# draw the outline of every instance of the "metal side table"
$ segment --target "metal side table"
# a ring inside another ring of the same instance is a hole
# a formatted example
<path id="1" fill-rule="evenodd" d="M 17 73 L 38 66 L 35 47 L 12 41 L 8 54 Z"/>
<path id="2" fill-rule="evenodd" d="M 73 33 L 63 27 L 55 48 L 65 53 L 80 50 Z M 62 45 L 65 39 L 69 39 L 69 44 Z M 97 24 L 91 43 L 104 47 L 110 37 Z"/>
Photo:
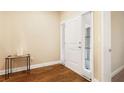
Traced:
<path id="1" fill-rule="evenodd" d="M 13 63 L 13 59 L 24 58 L 26 58 L 27 66 L 27 71 L 31 72 L 30 71 L 30 54 L 26 54 L 28 55 L 20 55 L 22 56 L 12 55 L 5 58 L 5 79 L 7 79 L 11 76 L 9 75 L 12 74 L 12 69 L 13 65 L 12 67 Z"/>

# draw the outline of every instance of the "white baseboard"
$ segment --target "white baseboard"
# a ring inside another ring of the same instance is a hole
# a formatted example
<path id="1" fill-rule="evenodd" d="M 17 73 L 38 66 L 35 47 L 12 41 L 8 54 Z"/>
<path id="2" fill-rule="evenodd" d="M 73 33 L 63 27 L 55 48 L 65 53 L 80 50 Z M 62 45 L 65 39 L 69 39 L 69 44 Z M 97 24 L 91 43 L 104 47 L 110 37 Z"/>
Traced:
<path id="1" fill-rule="evenodd" d="M 101 82 L 99 80 L 95 79 L 91 82 Z"/>
<path id="2" fill-rule="evenodd" d="M 112 72 L 111 77 L 115 76 L 117 74 L 122 70 L 124 69 L 124 65 L 120 66 L 119 68 Z"/>
<path id="3" fill-rule="evenodd" d="M 63 63 L 62 63 L 65 67 L 71 70 L 79 75 L 89 81 L 92 81 L 87 77 L 82 74 L 83 73 L 78 73 L 73 70 L 67 66 Z"/>
<path id="4" fill-rule="evenodd" d="M 61 61 L 51 61 L 49 62 L 43 62 L 45 63 L 31 65 L 31 69 L 35 69 L 36 68 L 48 66 L 57 64 L 61 64 Z M 21 71 L 26 70 L 26 67 L 16 67 L 18 68 L 13 68 L 13 72 L 17 72 Z M 4 75 L 5 74 L 5 70 L 1 70 L 0 73 L 0 75 Z"/>

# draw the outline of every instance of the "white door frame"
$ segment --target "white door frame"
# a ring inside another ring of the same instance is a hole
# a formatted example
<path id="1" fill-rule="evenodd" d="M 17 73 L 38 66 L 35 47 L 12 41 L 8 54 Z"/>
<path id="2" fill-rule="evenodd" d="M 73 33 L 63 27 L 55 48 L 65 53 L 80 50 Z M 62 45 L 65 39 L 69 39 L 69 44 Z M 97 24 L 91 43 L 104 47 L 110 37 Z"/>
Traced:
<path id="1" fill-rule="evenodd" d="M 86 11 L 84 12 L 83 12 L 77 16 L 71 19 L 63 21 L 60 23 L 60 55 L 61 57 L 60 58 L 63 65 L 65 65 L 64 60 L 64 55 L 65 57 L 64 52 L 64 48 L 65 50 L 64 45 L 65 43 L 64 42 L 65 40 L 64 39 L 65 35 L 64 37 L 63 27 L 61 26 L 64 26 L 64 22 L 65 23 L 76 18 L 85 14 L 91 11 Z M 92 75 L 91 78 L 93 82 L 94 80 L 94 68 L 93 55 L 93 48 L 94 50 L 93 45 L 93 37 L 94 39 L 93 34 L 93 12 L 91 12 L 92 21 L 91 26 L 91 31 L 92 29 L 91 34 L 92 36 L 90 37 L 92 37 L 91 41 L 92 39 L 91 44 L 92 45 L 91 52 L 91 56 L 92 54 L 91 61 L 91 71 Z"/>
<path id="2" fill-rule="evenodd" d="M 111 82 L 111 12 L 109 11 L 103 11 L 105 12 L 101 12 L 101 81 L 104 82 Z"/>

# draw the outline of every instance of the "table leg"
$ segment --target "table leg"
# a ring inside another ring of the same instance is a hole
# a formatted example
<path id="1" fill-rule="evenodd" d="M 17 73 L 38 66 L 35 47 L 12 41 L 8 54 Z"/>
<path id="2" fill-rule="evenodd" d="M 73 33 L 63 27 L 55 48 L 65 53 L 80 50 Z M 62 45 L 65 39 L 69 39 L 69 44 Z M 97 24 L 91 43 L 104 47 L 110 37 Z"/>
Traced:
<path id="1" fill-rule="evenodd" d="M 29 57 L 29 72 L 30 70 L 30 55 Z"/>
<path id="2" fill-rule="evenodd" d="M 10 59 L 10 72 L 12 76 L 12 59 Z"/>
<path id="3" fill-rule="evenodd" d="M 7 79 L 7 58 L 5 58 L 5 79 Z"/>
<path id="4" fill-rule="evenodd" d="M 7 68 L 8 72 L 8 79 L 9 77 L 9 68 L 10 70 L 9 65 L 9 58 L 7 61 L 8 65 L 7 63 L 8 70 Z"/>
<path id="5" fill-rule="evenodd" d="M 28 60 L 29 62 L 28 56 L 27 58 L 27 72 L 29 70 L 28 65 L 29 65 Z"/>

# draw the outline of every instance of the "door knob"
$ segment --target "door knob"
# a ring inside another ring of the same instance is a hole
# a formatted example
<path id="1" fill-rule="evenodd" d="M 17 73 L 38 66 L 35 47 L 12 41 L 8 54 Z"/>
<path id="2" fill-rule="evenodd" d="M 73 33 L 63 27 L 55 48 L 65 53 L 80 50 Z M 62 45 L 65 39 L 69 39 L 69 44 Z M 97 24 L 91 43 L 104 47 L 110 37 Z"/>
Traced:
<path id="1" fill-rule="evenodd" d="M 82 48 L 80 45 L 78 48 Z"/>
<path id="2" fill-rule="evenodd" d="M 109 52 L 112 52 L 112 49 L 109 49 Z"/>
<path id="3" fill-rule="evenodd" d="M 80 44 L 83 42 L 79 41 L 79 45 Z"/>

